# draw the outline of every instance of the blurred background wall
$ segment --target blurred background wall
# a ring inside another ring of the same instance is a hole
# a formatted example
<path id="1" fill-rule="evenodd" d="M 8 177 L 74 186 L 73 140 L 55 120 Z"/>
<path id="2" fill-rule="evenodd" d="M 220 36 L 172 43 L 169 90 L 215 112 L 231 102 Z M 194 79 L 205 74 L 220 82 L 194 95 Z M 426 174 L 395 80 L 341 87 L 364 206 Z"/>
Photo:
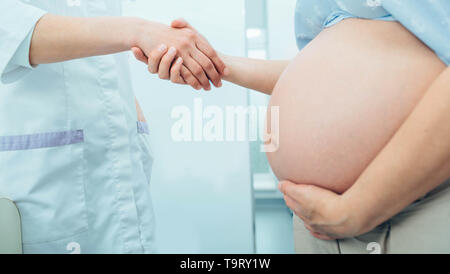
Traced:
<path id="1" fill-rule="evenodd" d="M 178 106 L 186 107 L 194 112 L 194 101 L 200 99 L 204 109 L 214 105 L 225 111 L 226 106 L 266 106 L 270 97 L 227 83 L 222 88 L 207 92 L 198 92 L 187 87 L 174 85 L 148 73 L 144 65 L 130 58 L 134 89 L 149 123 L 155 160 L 151 185 L 157 224 L 156 239 L 159 253 L 293 253 L 291 213 L 286 208 L 276 187 L 277 183 L 260 148 L 260 142 L 256 141 L 205 141 L 177 142 L 172 138 L 171 129 L 177 119 L 172 118 L 172 111 Z M 169 24 L 171 20 L 180 17 L 185 18 L 204 35 L 218 51 L 231 55 L 276 59 L 291 59 L 296 53 L 293 25 L 295 0 L 167 0 L 163 1 L 147 0 L 126 0 L 124 4 L 124 15 L 137 16 Z"/>

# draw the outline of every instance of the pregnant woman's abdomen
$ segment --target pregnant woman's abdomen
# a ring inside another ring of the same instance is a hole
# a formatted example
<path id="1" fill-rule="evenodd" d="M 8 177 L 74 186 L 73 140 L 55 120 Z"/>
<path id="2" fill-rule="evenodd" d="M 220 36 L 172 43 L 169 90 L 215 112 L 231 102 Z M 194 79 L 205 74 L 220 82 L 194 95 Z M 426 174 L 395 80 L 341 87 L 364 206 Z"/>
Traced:
<path id="1" fill-rule="evenodd" d="M 398 23 L 352 19 L 348 19 L 324 31 L 299 53 L 283 74 L 276 86 L 271 99 L 270 106 L 279 106 L 279 137 L 272 132 L 272 143 L 278 145 L 278 150 L 266 154 L 274 172 L 280 180 L 288 179 L 297 183 L 313 184 L 341 193 L 349 188 L 392 137 L 415 107 L 433 81 L 446 68 L 434 53 Z M 268 119 L 270 122 L 270 107 Z"/>

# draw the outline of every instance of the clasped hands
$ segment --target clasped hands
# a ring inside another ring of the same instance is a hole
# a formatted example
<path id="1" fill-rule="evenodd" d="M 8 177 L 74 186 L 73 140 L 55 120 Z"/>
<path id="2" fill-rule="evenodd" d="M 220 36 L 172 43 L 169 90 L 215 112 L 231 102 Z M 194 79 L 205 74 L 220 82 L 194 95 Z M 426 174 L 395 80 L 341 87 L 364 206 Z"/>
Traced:
<path id="1" fill-rule="evenodd" d="M 189 85 L 197 90 L 204 89 L 211 90 L 210 80 L 215 87 L 222 87 L 222 77 L 229 75 L 229 70 L 216 52 L 205 38 L 183 19 L 179 19 L 172 22 L 170 30 L 175 30 L 179 33 L 170 33 L 175 35 L 175 39 L 166 39 L 172 44 L 159 44 L 157 48 L 144 50 L 138 47 L 133 47 L 132 51 L 136 59 L 148 65 L 149 73 L 158 74 L 160 78 L 178 84 Z M 302 185 L 286 181 L 279 183 L 279 189 L 283 193 L 286 204 L 299 218 L 303 220 L 305 226 L 315 238 L 326 240 L 330 240 L 356 236 L 363 233 L 359 216 L 355 215 L 350 205 L 344 201 L 343 196 L 319 187 L 308 185 Z"/>
<path id="2" fill-rule="evenodd" d="M 222 77 L 228 74 L 228 70 L 216 51 L 212 48 L 208 41 L 183 19 L 179 19 L 172 22 L 171 28 L 166 28 L 161 24 L 161 30 L 159 34 L 160 40 L 156 48 L 146 48 L 143 46 L 152 45 L 155 43 L 143 40 L 139 44 L 143 45 L 142 47 L 136 46 L 131 49 L 136 59 L 148 65 L 149 72 L 153 74 L 158 74 L 160 79 L 169 80 L 176 84 L 189 85 L 197 90 L 203 89 L 208 91 L 212 89 L 210 82 L 216 87 L 222 87 Z"/>

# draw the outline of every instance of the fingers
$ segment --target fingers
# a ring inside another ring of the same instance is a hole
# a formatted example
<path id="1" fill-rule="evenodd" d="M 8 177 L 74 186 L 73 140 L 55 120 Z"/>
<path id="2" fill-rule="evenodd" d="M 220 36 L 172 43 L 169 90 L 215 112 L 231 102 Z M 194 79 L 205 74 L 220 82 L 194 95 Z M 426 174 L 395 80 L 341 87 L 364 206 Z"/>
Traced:
<path id="1" fill-rule="evenodd" d="M 201 89 L 201 85 L 196 78 L 183 64 L 184 60 L 179 56 L 174 63 L 172 57 L 168 57 L 169 53 L 167 53 L 162 59 L 159 69 L 160 71 L 160 78 L 165 79 L 166 75 L 161 75 L 162 71 L 166 71 L 166 69 L 170 68 L 170 72 L 171 73 L 167 72 L 170 78 L 170 81 L 177 84 L 186 84 L 191 85 L 194 89 L 199 90 Z M 175 57 L 175 53 L 171 53 L 174 57 Z"/>
<path id="2" fill-rule="evenodd" d="M 168 80 L 170 77 L 170 70 L 174 61 L 176 57 L 177 52 L 176 48 L 172 47 L 168 50 L 168 51 L 161 59 L 158 70 L 159 78 L 161 79 Z"/>
<path id="3" fill-rule="evenodd" d="M 303 185 L 297 184 L 287 181 L 281 181 L 279 184 L 279 190 L 285 195 L 291 197 L 297 202 L 302 205 L 303 205 L 304 193 L 306 189 L 308 186 L 307 185 Z"/>
<path id="4" fill-rule="evenodd" d="M 142 62 L 146 64 L 148 63 L 148 59 L 145 55 L 143 51 L 139 48 L 135 47 L 134 46 L 131 50 L 137 60 Z"/>
<path id="5" fill-rule="evenodd" d="M 307 189 L 311 186 L 305 185 L 301 185 L 297 184 L 287 181 L 282 181 L 279 185 L 280 191 L 284 194 L 284 198 L 288 207 L 295 212 L 295 214 L 303 220 L 309 220 L 312 218 L 314 211 L 314 207 L 315 203 L 306 198 L 307 194 Z"/>
<path id="6" fill-rule="evenodd" d="M 304 217 L 302 216 L 301 212 L 301 208 L 299 204 L 293 199 L 290 197 L 286 195 L 284 195 L 284 199 L 286 204 L 297 216 L 303 220 Z"/>
<path id="7" fill-rule="evenodd" d="M 328 241 L 335 240 L 335 239 L 326 235 L 318 233 L 311 231 L 310 230 L 310 234 L 314 237 L 318 239 Z"/>
<path id="8" fill-rule="evenodd" d="M 170 71 L 170 81 L 177 84 L 186 84 L 186 83 L 181 75 L 181 71 L 183 62 L 183 59 L 180 57 L 179 56 L 173 65 Z"/>
<path id="9" fill-rule="evenodd" d="M 208 91 L 211 90 L 211 86 L 203 68 L 202 67 L 199 63 L 191 57 L 186 58 L 184 57 L 183 56 L 184 64 L 195 77 L 200 83 L 203 88 Z"/>
<path id="10" fill-rule="evenodd" d="M 221 87 L 222 85 L 221 77 L 220 76 L 211 60 L 200 51 L 196 50 L 192 55 L 192 56 L 201 66 L 208 77 L 214 85 L 216 87 Z"/>
<path id="11" fill-rule="evenodd" d="M 185 82 L 192 87 L 197 90 L 200 90 L 202 86 L 195 76 L 192 74 L 190 70 L 183 65 L 181 69 L 181 75 Z"/>
<path id="12" fill-rule="evenodd" d="M 212 61 L 216 69 L 219 74 L 223 75 L 227 74 L 225 72 L 226 66 L 225 64 L 218 55 L 217 53 L 211 46 L 204 38 L 200 38 L 200 41 L 196 44 L 198 49 Z"/>
<path id="13" fill-rule="evenodd" d="M 199 35 L 200 39 L 200 40 L 197 44 L 197 48 L 212 61 L 216 68 L 217 72 L 222 75 L 226 75 L 225 70 L 226 67 L 224 63 L 220 58 L 217 53 L 210 45 L 206 39 L 203 36 Z M 171 23 L 171 27 L 176 28 L 187 28 L 193 30 L 197 32 L 185 19 L 181 18 L 175 20 Z"/>
<path id="14" fill-rule="evenodd" d="M 330 236 L 317 231 L 310 225 L 306 222 L 304 220 L 304 225 L 307 230 L 309 231 L 312 236 L 318 239 L 322 240 L 331 241 L 329 240 L 334 240 L 336 239 Z"/>
<path id="15" fill-rule="evenodd" d="M 199 90 L 202 88 L 202 85 L 197 79 L 191 72 L 191 71 L 184 66 L 184 59 L 180 57 L 174 62 L 177 52 L 176 48 L 171 47 L 168 51 L 166 45 L 161 45 L 158 49 L 151 52 L 149 57 L 147 61 L 149 71 L 154 74 L 158 73 L 158 75 L 161 79 L 165 79 L 177 84 L 187 84 L 193 87 L 194 89 Z M 132 50 L 135 57 L 141 59 L 144 61 L 145 54 L 138 48 L 133 48 Z M 194 61 L 190 64 L 196 66 L 203 72 L 203 71 L 199 65 Z M 209 80 L 207 83 L 209 84 Z"/>
<path id="16" fill-rule="evenodd" d="M 148 59 L 148 69 L 150 73 L 154 74 L 158 73 L 159 69 L 159 66 L 162 58 L 165 54 L 167 51 L 167 46 L 165 45 L 160 45 L 157 50 L 152 51 Z"/>

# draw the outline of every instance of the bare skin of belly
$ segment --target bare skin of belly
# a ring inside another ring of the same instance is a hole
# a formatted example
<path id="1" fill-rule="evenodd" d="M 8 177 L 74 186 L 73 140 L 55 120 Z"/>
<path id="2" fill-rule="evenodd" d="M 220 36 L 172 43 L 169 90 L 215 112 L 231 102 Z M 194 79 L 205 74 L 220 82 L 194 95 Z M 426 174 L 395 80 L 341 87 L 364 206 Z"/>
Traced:
<path id="1" fill-rule="evenodd" d="M 446 67 L 434 53 L 399 23 L 356 19 L 347 19 L 321 33 L 305 48 L 299 53 L 280 78 L 274 90 L 269 107 L 268 125 L 270 125 L 270 106 L 279 106 L 279 138 L 272 133 L 272 142 L 278 144 L 279 148 L 274 152 L 266 153 L 275 175 L 281 180 L 289 180 L 297 183 L 317 185 L 341 194 L 353 185 L 359 176 L 382 149 L 403 123 L 431 84 Z"/>

